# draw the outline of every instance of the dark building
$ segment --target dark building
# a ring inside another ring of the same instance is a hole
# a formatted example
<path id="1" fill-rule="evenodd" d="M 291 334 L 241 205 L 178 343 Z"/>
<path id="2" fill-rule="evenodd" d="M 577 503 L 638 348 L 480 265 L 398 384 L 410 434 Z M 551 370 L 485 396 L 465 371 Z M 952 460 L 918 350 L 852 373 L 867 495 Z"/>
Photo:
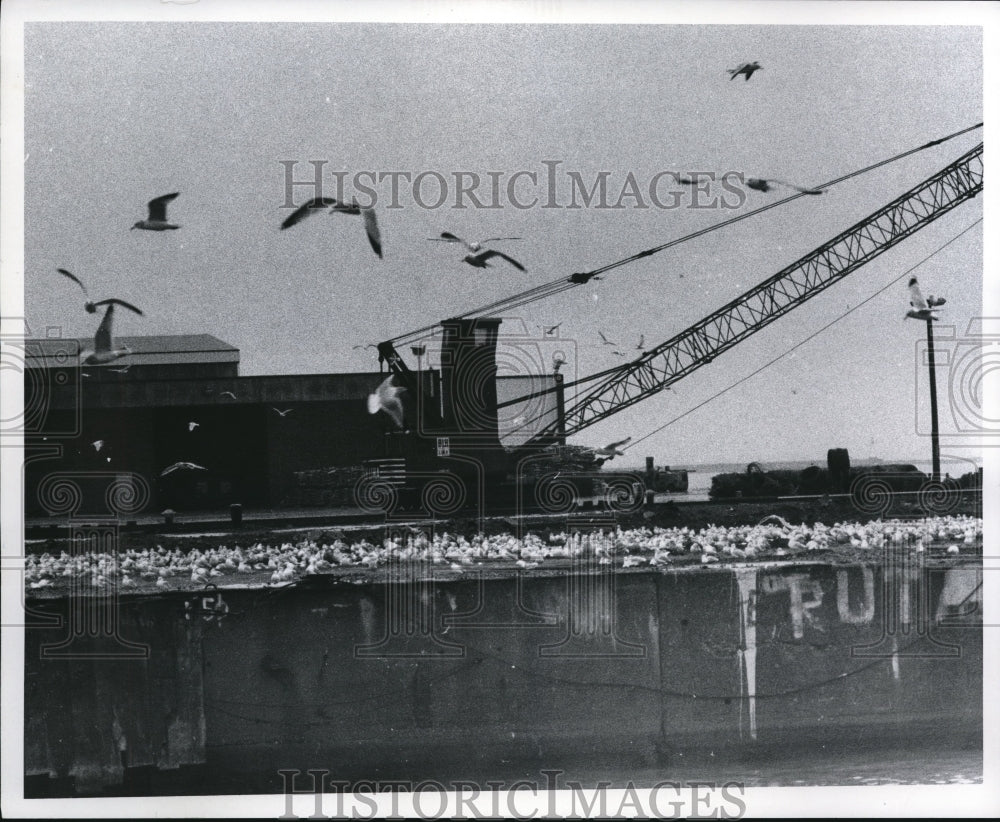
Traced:
<path id="1" fill-rule="evenodd" d="M 215 509 L 237 502 L 249 507 L 274 507 L 330 503 L 330 497 L 304 494 L 301 489 L 310 472 L 334 475 L 337 469 L 360 469 L 366 461 L 399 457 L 398 434 L 386 414 L 368 414 L 366 398 L 387 375 L 383 372 L 239 377 L 239 350 L 209 335 L 118 337 L 133 353 L 105 366 L 79 366 L 79 354 L 92 340 L 37 339 L 25 341 L 26 470 L 25 483 L 27 516 L 65 514 L 59 482 L 72 482 L 79 497 L 75 510 L 98 513 L 105 510 L 108 482 L 136 475 L 134 494 L 145 501 L 141 511 Z M 524 404 L 505 407 L 496 426 L 501 444 L 520 445 L 535 425 L 524 427 L 524 409 L 541 425 L 554 419 L 561 402 L 561 390 Z M 500 377 L 487 400 L 493 404 L 538 391 L 539 387 L 562 386 L 555 376 Z M 438 415 L 444 417 L 441 371 L 428 369 L 419 374 L 419 401 L 436 407 Z M 176 470 L 163 475 L 166 467 L 186 461 L 205 468 Z"/>

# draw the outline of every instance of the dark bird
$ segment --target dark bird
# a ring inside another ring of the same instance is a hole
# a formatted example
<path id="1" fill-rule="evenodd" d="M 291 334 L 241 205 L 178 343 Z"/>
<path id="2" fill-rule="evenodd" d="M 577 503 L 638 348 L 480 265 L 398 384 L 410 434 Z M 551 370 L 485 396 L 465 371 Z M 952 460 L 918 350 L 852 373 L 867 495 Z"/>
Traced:
<path id="1" fill-rule="evenodd" d="M 370 414 L 375 414 L 382 410 L 389 415 L 398 427 L 403 428 L 404 410 L 399 394 L 407 389 L 403 387 L 397 387 L 392 383 L 393 378 L 391 374 L 387 379 L 380 384 L 374 393 L 370 394 L 367 399 L 367 407 Z"/>
<path id="2" fill-rule="evenodd" d="M 752 61 L 754 62 L 741 64 L 741 65 L 734 69 L 727 69 L 731 80 L 741 74 L 745 75 L 745 81 L 748 81 L 754 72 L 763 68 L 757 61 Z"/>
<path id="3" fill-rule="evenodd" d="M 352 348 L 354 350 L 362 350 L 370 348 L 376 348 L 377 350 L 377 345 L 373 344 L 367 344 L 363 345 L 353 345 Z"/>
<path id="4" fill-rule="evenodd" d="M 285 219 L 281 225 L 282 230 L 292 227 L 318 210 L 327 207 L 331 208 L 329 213 L 339 213 L 347 215 L 362 216 L 368 240 L 372 248 L 379 258 L 382 258 L 382 247 L 380 233 L 374 209 L 369 207 L 363 208 L 354 201 L 349 205 L 340 202 L 333 198 L 323 197 L 316 197 L 304 204 Z"/>
<path id="5" fill-rule="evenodd" d="M 499 241 L 518 240 L 523 239 L 519 237 L 495 237 L 477 241 L 467 241 L 449 232 L 443 232 L 438 238 L 428 238 L 428 240 L 455 243 L 461 243 L 473 254 L 482 250 L 487 243 Z"/>
<path id="6" fill-rule="evenodd" d="M 179 470 L 207 470 L 206 468 L 191 462 L 178 462 L 169 466 L 162 471 L 160 476 L 162 477 Z"/>
<path id="7" fill-rule="evenodd" d="M 644 351 L 644 336 L 645 335 L 641 334 L 637 345 L 636 346 L 636 350 Z"/>
<path id="8" fill-rule="evenodd" d="M 930 295 L 925 299 L 918 285 L 917 278 L 913 277 L 909 281 L 908 286 L 910 294 L 910 309 L 903 318 L 930 319 L 935 321 L 939 319 L 936 315 L 937 309 L 946 302 L 946 298 L 939 298 Z"/>
<path id="9" fill-rule="evenodd" d="M 560 327 L 562 323 L 560 323 L 555 325 L 547 327 L 541 326 L 536 326 L 542 330 L 545 336 L 550 336 L 554 334 L 556 330 Z"/>
<path id="10" fill-rule="evenodd" d="M 92 304 L 96 307 L 106 305 L 108 306 L 103 319 L 95 335 L 94 350 L 81 352 L 82 363 L 89 365 L 97 365 L 112 362 L 132 352 L 126 345 L 115 349 L 112 334 L 114 311 L 115 305 L 119 305 L 141 316 L 143 312 L 134 306 L 124 301 L 116 299 L 108 299 Z"/>
<path id="11" fill-rule="evenodd" d="M 271 407 L 279 416 L 284 417 L 288 414 L 294 410 L 291 408 L 281 410 L 275 407 Z"/>
<path id="12" fill-rule="evenodd" d="M 601 331 L 597 331 L 602 341 L 602 344 L 607 345 L 611 345 L 613 346 L 618 344 L 614 342 L 609 340 L 608 340 L 606 336 Z"/>
<path id="13" fill-rule="evenodd" d="M 612 354 L 620 357 L 624 357 L 628 356 L 625 353 L 618 350 L 613 350 Z"/>
<path id="14" fill-rule="evenodd" d="M 769 192 L 773 185 L 779 185 L 787 187 L 804 194 L 813 195 L 819 195 L 825 192 L 823 189 L 807 188 L 802 187 L 783 181 L 775 179 L 751 178 L 746 179 L 746 186 L 751 189 L 763 192 Z"/>
<path id="15" fill-rule="evenodd" d="M 463 261 L 474 267 L 484 268 L 489 267 L 488 260 L 493 258 L 498 257 L 506 261 L 522 272 L 526 271 L 523 265 L 513 258 L 501 252 L 494 250 L 486 250 L 475 254 L 471 254 L 464 257 Z"/>
<path id="16" fill-rule="evenodd" d="M 148 203 L 148 218 L 137 222 L 131 227 L 153 231 L 175 230 L 181 226 L 167 222 L 167 205 L 178 196 L 180 192 L 176 192 L 152 199 Z"/>

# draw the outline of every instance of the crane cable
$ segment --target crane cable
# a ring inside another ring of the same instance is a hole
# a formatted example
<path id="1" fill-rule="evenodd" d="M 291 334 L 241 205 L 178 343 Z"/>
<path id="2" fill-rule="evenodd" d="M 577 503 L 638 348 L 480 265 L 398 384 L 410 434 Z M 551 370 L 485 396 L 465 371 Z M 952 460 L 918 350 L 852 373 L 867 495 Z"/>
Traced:
<path id="1" fill-rule="evenodd" d="M 819 335 L 841 320 L 895 285 L 933 257 L 953 243 L 981 222 L 984 218 L 980 217 L 970 225 L 883 287 L 847 311 L 841 314 L 809 336 L 784 351 L 749 374 L 724 388 L 715 394 L 624 447 L 624 451 L 637 445 L 660 431 L 703 407 L 742 383 L 747 381 Z"/>
<path id="2" fill-rule="evenodd" d="M 798 192 L 785 198 L 715 224 L 584 273 L 558 279 L 505 299 L 497 301 L 463 314 L 460 318 L 483 318 L 501 311 L 509 311 L 549 297 L 583 284 L 598 276 L 657 253 L 671 247 L 754 216 L 807 195 L 803 192 Z M 826 189 L 843 182 L 932 147 L 939 145 L 969 132 L 983 127 L 983 121 L 973 125 L 844 175 L 816 187 L 816 189 Z M 440 324 L 436 323 L 391 339 L 393 344 L 401 344 L 420 337 L 433 336 Z"/>

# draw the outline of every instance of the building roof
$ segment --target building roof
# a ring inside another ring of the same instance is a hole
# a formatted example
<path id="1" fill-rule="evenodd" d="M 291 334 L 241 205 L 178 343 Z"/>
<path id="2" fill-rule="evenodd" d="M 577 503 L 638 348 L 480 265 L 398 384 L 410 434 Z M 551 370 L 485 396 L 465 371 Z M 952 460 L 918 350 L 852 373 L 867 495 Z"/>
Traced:
<path id="1" fill-rule="evenodd" d="M 128 357 L 128 363 L 135 365 L 188 364 L 203 362 L 239 362 L 239 349 L 207 333 L 186 335 L 115 336 L 115 343 L 127 346 L 132 352 Z M 49 338 L 45 339 L 28 339 L 24 341 L 26 363 L 28 367 L 44 368 L 66 366 L 66 357 L 75 358 L 82 351 L 93 348 L 93 338 Z"/>

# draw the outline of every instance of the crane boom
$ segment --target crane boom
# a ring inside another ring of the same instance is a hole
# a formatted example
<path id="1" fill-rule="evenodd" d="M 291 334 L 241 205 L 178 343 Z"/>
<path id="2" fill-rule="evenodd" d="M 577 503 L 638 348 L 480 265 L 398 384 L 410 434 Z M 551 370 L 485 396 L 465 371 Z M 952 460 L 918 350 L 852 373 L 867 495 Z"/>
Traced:
<path id="1" fill-rule="evenodd" d="M 571 435 L 664 389 L 798 306 L 981 191 L 983 186 L 983 146 L 982 142 L 954 162 L 828 242 L 636 360 L 611 374 L 566 405 L 564 435 Z M 555 433 L 555 422 L 536 434 L 532 441 L 541 441 Z"/>

